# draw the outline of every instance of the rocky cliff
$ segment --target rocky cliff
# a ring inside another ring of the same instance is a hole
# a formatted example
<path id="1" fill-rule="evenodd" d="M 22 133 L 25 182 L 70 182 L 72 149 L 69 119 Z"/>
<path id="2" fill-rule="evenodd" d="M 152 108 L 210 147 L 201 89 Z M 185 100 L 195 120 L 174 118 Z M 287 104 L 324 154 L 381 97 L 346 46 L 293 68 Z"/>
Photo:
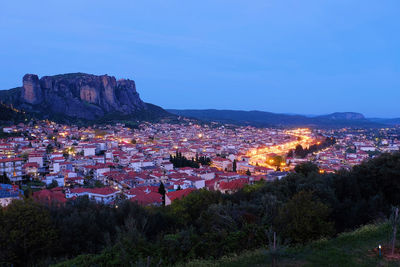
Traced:
<path id="1" fill-rule="evenodd" d="M 52 114 L 74 118 L 91 120 L 98 119 L 111 114 L 128 117 L 132 114 L 132 118 L 144 114 L 154 113 L 154 106 L 157 114 L 149 114 L 158 116 L 162 114 L 169 114 L 162 109 L 153 105 L 144 103 L 140 98 L 133 80 L 126 79 L 116 80 L 114 76 L 103 75 L 99 76 L 95 75 L 80 73 L 73 73 L 53 76 L 45 76 L 39 79 L 37 75 L 31 74 L 26 74 L 23 78 L 23 86 L 5 91 L 0 91 L 0 100 L 5 103 L 12 104 L 16 107 L 29 111 L 48 114 L 51 118 Z"/>

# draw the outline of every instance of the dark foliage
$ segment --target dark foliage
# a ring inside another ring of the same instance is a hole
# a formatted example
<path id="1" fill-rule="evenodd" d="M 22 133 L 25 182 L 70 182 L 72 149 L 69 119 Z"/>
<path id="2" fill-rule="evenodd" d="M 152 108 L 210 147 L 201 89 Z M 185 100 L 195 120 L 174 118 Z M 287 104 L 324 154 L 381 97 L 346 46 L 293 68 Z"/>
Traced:
<path id="1" fill-rule="evenodd" d="M 293 157 L 294 155 L 300 158 L 305 158 L 308 154 L 316 152 L 324 149 L 335 144 L 336 143 L 336 139 L 333 137 L 327 137 L 322 143 L 318 144 L 311 145 L 309 148 L 304 149 L 301 145 L 297 145 L 294 151 L 292 150 L 289 151 L 287 155 L 287 157 Z"/>
<path id="2" fill-rule="evenodd" d="M 335 174 L 321 174 L 310 164 L 297 167 L 298 172 L 273 182 L 260 182 L 245 187 L 236 193 L 230 195 L 204 190 L 196 191 L 166 207 L 142 207 L 129 201 L 124 201 L 115 206 L 96 204 L 85 198 L 67 202 L 64 206 L 41 206 L 28 201 L 19 201 L 0 211 L 1 262 L 20 264 L 25 257 L 30 260 L 30 264 L 48 263 L 74 257 L 81 254 L 93 254 L 78 257 L 62 266 L 98 265 L 111 265 L 128 266 L 144 262 L 150 257 L 152 264 L 168 265 L 196 258 L 217 258 L 230 253 L 235 253 L 269 245 L 267 233 L 272 229 L 281 238 L 292 244 L 309 242 L 324 236 L 328 237 L 390 215 L 392 205 L 400 205 L 400 153 L 395 154 L 383 154 L 348 171 L 343 170 Z M 15 238 L 9 235 L 14 231 L 21 232 Z M 43 239 L 43 230 L 50 234 Z M 33 240 L 26 243 L 21 243 L 25 235 L 25 240 Z"/>
<path id="3" fill-rule="evenodd" d="M 173 163 L 174 167 L 177 168 L 186 167 L 199 168 L 201 163 L 201 165 L 210 165 L 211 163 L 211 159 L 207 157 L 203 156 L 199 157 L 196 153 L 196 158 L 188 159 L 184 156 L 183 157 L 182 153 L 177 151 L 175 155 L 170 155 L 170 162 Z"/>

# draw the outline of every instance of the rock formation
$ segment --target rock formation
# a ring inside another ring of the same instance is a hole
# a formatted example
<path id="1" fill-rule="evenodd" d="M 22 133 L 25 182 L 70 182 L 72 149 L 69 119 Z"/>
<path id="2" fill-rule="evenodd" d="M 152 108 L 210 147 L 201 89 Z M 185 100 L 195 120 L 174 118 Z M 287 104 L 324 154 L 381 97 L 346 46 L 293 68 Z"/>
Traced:
<path id="1" fill-rule="evenodd" d="M 49 114 L 54 114 L 76 118 L 91 120 L 101 118 L 107 115 L 114 114 L 121 116 L 137 115 L 155 110 L 157 116 L 164 113 L 169 114 L 157 106 L 144 103 L 140 98 L 133 80 L 126 79 L 116 80 L 114 76 L 102 75 L 100 76 L 82 73 L 72 73 L 52 76 L 45 76 L 39 79 L 37 75 L 31 74 L 26 74 L 23 78 L 23 86 L 6 91 L 0 92 L 0 101 L 9 104 L 27 111 Z"/>

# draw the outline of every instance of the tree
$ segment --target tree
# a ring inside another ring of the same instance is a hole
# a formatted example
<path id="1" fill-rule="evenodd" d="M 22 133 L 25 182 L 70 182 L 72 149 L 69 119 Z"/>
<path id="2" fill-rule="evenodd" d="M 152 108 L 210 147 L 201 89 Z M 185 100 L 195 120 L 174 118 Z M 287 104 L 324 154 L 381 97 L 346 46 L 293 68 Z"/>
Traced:
<path id="1" fill-rule="evenodd" d="M 158 193 L 162 195 L 163 205 L 165 205 L 165 196 L 166 192 L 164 184 L 161 182 L 159 187 L 158 189 Z"/>
<path id="2" fill-rule="evenodd" d="M 46 148 L 46 153 L 48 154 L 52 153 L 53 149 L 53 146 L 50 144 L 48 144 Z"/>
<path id="3" fill-rule="evenodd" d="M 297 145 L 294 152 L 297 157 L 305 158 L 303 157 L 305 157 L 307 152 L 305 151 L 301 145 Z"/>
<path id="4" fill-rule="evenodd" d="M 101 181 L 97 180 L 95 180 L 94 185 L 94 187 L 99 188 L 105 187 L 104 186 L 104 185 Z"/>
<path id="5" fill-rule="evenodd" d="M 298 173 L 305 175 L 303 176 L 307 176 L 311 173 L 318 173 L 319 171 L 319 167 L 315 164 L 311 162 L 307 162 L 300 164 L 295 167 L 295 172 Z"/>
<path id="6" fill-rule="evenodd" d="M 331 235 L 333 232 L 333 223 L 328 221 L 329 209 L 326 205 L 318 201 L 313 200 L 313 194 L 309 191 L 301 191 L 292 197 L 279 211 L 278 215 L 274 221 L 275 228 L 280 232 L 283 237 L 290 240 L 295 243 L 305 243 L 312 240 L 315 240 L 322 237 Z"/>
<path id="7" fill-rule="evenodd" d="M 236 172 L 237 170 L 237 163 L 236 159 L 234 159 L 232 167 L 233 172 Z"/>
<path id="8" fill-rule="evenodd" d="M 35 260 L 48 254 L 55 244 L 56 236 L 56 232 L 52 225 L 49 212 L 42 206 L 30 200 L 18 200 L 13 202 L 4 210 L 0 214 L 0 262 L 10 265 L 34 265 Z"/>
<path id="9" fill-rule="evenodd" d="M 0 177 L 0 183 L 7 184 L 11 184 L 11 180 L 10 180 L 5 172 L 3 172 L 3 173 Z"/>
<path id="10" fill-rule="evenodd" d="M 48 189 L 50 189 L 58 187 L 58 182 L 54 179 L 48 187 Z"/>
<path id="11" fill-rule="evenodd" d="M 271 158 L 272 162 L 272 165 L 275 166 L 277 171 L 279 171 L 282 163 L 284 162 L 284 158 L 281 156 L 275 156 Z"/>

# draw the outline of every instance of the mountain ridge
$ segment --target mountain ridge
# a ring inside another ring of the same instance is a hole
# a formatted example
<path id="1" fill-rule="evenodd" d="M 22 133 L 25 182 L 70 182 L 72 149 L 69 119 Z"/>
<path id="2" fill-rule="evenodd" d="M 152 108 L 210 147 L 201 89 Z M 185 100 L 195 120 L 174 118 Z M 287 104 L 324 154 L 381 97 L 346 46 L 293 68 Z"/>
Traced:
<path id="1" fill-rule="evenodd" d="M 380 127 L 385 124 L 379 122 L 367 120 L 363 114 L 354 112 L 337 112 L 330 114 L 311 117 L 303 115 L 294 114 L 294 115 L 253 110 L 251 111 L 207 109 L 185 109 L 181 110 L 177 109 L 167 109 L 168 112 L 181 116 L 189 117 L 207 121 L 214 121 L 224 123 L 228 123 L 244 125 L 248 124 L 250 125 L 262 127 L 275 126 L 294 126 L 321 127 Z"/>

